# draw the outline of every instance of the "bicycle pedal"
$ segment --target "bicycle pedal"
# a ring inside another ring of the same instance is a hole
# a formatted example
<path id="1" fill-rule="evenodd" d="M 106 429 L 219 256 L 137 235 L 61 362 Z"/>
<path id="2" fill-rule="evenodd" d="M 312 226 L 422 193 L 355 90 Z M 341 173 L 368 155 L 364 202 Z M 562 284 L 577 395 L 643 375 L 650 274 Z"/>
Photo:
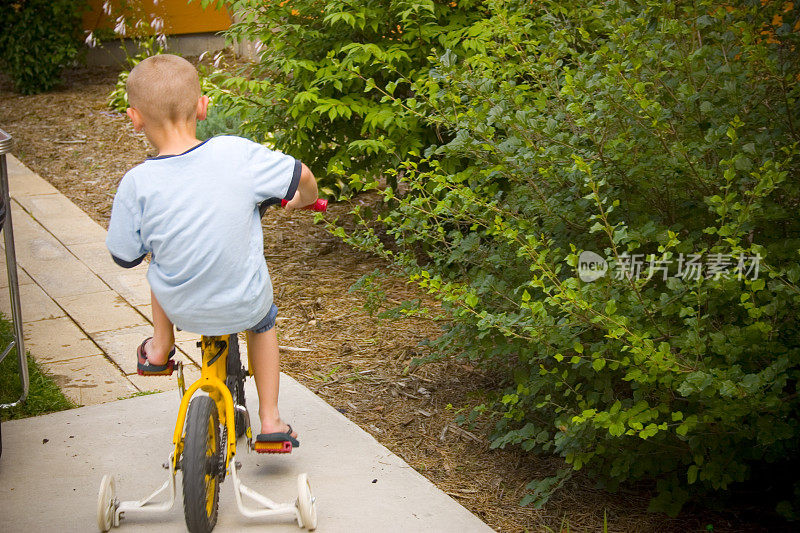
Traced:
<path id="1" fill-rule="evenodd" d="M 255 441 L 253 448 L 258 453 L 291 453 L 293 448 L 290 441 L 275 442 Z"/>

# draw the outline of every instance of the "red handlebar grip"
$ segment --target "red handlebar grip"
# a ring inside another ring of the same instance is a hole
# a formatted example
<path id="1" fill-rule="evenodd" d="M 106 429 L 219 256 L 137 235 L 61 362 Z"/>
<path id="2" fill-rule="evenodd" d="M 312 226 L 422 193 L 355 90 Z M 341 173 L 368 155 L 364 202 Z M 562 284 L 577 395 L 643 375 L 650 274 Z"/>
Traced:
<path id="1" fill-rule="evenodd" d="M 326 199 L 319 198 L 315 203 L 305 207 L 302 209 L 321 212 L 325 212 L 327 210 L 328 200 Z M 285 199 L 281 201 L 281 205 L 284 206 L 288 203 Z"/>
<path id="2" fill-rule="evenodd" d="M 328 201 L 327 199 L 319 198 L 316 202 L 307 208 L 314 211 L 323 212 L 327 211 Z"/>

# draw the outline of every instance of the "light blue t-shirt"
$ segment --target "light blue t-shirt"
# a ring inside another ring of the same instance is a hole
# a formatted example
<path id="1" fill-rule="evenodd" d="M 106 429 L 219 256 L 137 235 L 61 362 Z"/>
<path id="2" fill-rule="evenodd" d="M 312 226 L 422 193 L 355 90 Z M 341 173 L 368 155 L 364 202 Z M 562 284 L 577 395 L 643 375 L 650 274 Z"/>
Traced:
<path id="1" fill-rule="evenodd" d="M 240 137 L 223 136 L 213 138 L 180 155 L 152 158 L 130 170 L 123 178 L 115 195 L 106 243 L 110 252 L 117 260 L 134 263 L 148 253 L 152 254 L 147 276 L 150 287 L 169 318 L 180 329 L 206 335 L 218 335 L 239 332 L 254 326 L 264 317 L 272 305 L 273 291 L 263 252 L 263 240 L 258 204 L 269 198 L 292 199 L 298 186 L 301 166 L 294 158 Z"/>

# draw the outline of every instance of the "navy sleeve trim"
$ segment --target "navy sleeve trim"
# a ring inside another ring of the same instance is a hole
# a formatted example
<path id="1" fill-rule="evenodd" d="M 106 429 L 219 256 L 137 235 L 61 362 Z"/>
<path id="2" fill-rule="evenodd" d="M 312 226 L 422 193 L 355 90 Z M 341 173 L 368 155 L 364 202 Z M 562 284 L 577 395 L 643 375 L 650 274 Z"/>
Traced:
<path id="1" fill-rule="evenodd" d="M 299 160 L 295 160 L 295 164 L 292 177 L 291 182 L 284 199 L 288 201 L 292 199 L 296 192 L 299 185 L 300 178 L 302 171 L 302 164 Z"/>
<path id="2" fill-rule="evenodd" d="M 132 268 L 138 265 L 143 261 L 147 254 L 145 254 L 138 258 L 132 261 L 126 261 L 119 258 L 111 254 L 113 259 L 116 264 L 124 268 Z"/>

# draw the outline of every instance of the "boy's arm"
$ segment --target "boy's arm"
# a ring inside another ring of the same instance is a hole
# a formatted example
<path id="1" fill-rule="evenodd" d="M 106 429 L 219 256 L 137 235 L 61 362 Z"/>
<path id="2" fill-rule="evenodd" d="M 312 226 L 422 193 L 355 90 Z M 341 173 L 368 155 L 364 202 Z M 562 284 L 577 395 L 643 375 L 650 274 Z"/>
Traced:
<path id="1" fill-rule="evenodd" d="M 130 197 L 131 191 L 130 183 L 123 179 L 114 198 L 111 217 L 106 238 L 106 245 L 115 263 L 125 268 L 131 268 L 139 264 L 145 257 L 148 251 L 143 244 L 140 231 L 141 227 L 141 215 L 137 209 L 131 207 L 129 202 L 124 199 Z"/>
<path id="2" fill-rule="evenodd" d="M 284 208 L 288 210 L 300 209 L 314 203 L 318 198 L 318 188 L 314 175 L 306 165 L 301 163 L 302 167 L 299 183 L 296 191 L 292 199 L 288 201 Z"/>

